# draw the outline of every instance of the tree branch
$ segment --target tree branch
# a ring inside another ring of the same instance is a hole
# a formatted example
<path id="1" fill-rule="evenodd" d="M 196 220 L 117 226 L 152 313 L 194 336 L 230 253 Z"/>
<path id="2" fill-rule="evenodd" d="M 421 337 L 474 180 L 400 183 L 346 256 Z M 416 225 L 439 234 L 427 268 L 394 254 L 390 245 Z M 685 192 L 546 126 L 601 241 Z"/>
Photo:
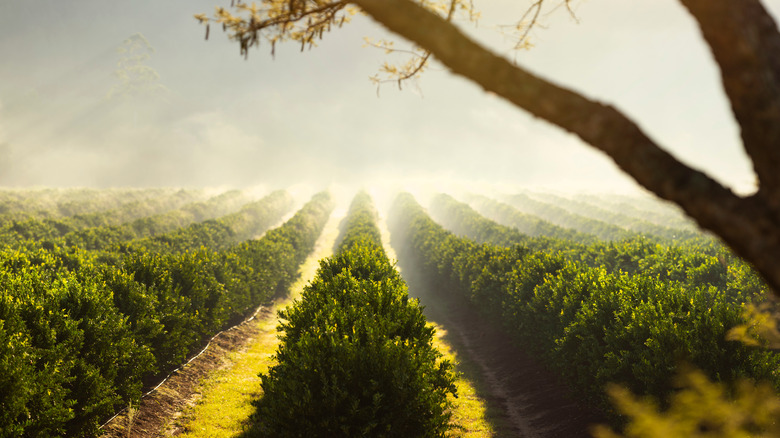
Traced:
<path id="1" fill-rule="evenodd" d="M 441 62 L 454 72 L 479 84 L 485 89 L 505 98 L 517 106 L 574 134 L 611 157 L 618 166 L 643 186 L 660 197 L 677 203 L 704 228 L 711 230 L 720 236 L 740 255 L 753 263 L 776 290 L 780 290 L 780 267 L 776 262 L 780 257 L 780 222 L 768 205 L 754 197 L 745 199 L 739 197 L 703 173 L 688 167 L 660 148 L 633 122 L 613 107 L 596 102 L 538 77 L 481 47 L 449 23 L 410 0 L 351 0 L 367 13 L 392 31 L 407 38 L 429 51 Z"/>
<path id="2" fill-rule="evenodd" d="M 746 152 L 752 158 L 754 169 L 760 181 L 759 193 L 776 208 L 780 206 L 780 37 L 776 23 L 758 0 L 680 0 L 698 22 L 704 38 L 708 44 L 721 71 L 722 82 L 731 103 L 732 110 L 741 128 L 741 134 Z"/>

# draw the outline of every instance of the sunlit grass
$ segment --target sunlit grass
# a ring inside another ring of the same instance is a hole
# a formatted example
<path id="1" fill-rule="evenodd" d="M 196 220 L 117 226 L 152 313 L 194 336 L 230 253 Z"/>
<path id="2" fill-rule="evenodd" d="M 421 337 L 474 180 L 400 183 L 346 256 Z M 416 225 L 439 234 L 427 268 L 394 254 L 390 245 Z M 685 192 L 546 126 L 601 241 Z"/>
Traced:
<path id="1" fill-rule="evenodd" d="M 262 394 L 261 381 L 258 375 L 262 372 L 266 372 L 273 363 L 272 358 L 278 344 L 276 328 L 278 321 L 276 317 L 277 310 L 290 304 L 294 298 L 298 297 L 306 284 L 314 277 L 319 266 L 319 260 L 331 255 L 333 245 L 338 233 L 338 224 L 341 218 L 335 215 L 330 218 L 314 250 L 301 267 L 301 277 L 292 285 L 289 297 L 274 304 L 272 311 L 273 317 L 255 321 L 261 331 L 245 350 L 232 353 L 228 359 L 231 365 L 218 371 L 200 387 L 201 398 L 176 421 L 185 431 L 179 436 L 196 438 L 205 437 L 213 438 L 234 437 L 243 432 L 247 421 L 254 410 L 251 402 Z"/>
<path id="2" fill-rule="evenodd" d="M 278 344 L 275 327 L 279 321 L 275 317 L 256 321 L 261 331 L 245 350 L 229 354 L 229 367 L 219 370 L 200 388 L 201 398 L 175 422 L 185 430 L 180 436 L 191 438 L 211 438 L 236 437 L 244 431 L 247 420 L 254 410 L 251 402 L 262 394 L 259 375 L 273 365 L 271 358 Z M 457 365 L 458 370 L 465 372 L 455 381 L 459 398 L 451 398 L 454 404 L 453 421 L 460 428 L 450 431 L 449 436 L 453 437 L 476 438 L 496 436 L 490 422 L 485 400 L 478 396 L 473 382 L 463 375 L 476 375 L 470 371 L 470 362 L 459 363 L 459 359 L 444 339 L 447 332 L 437 325 L 435 346 L 445 357 Z M 315 250 L 302 267 L 300 279 L 291 288 L 291 297 L 274 305 L 273 314 L 299 296 L 303 288 L 314 276 L 319 265 L 319 260 L 331 255 L 333 243 L 338 233 L 338 224 L 341 218 L 336 215 L 329 220 Z M 394 258 L 395 254 L 389 248 L 388 255 Z M 385 228 L 382 236 L 387 236 Z M 391 247 L 385 242 L 386 249 Z"/>
<path id="3" fill-rule="evenodd" d="M 449 360 L 456 365 L 456 370 L 462 372 L 455 383 L 458 397 L 449 396 L 449 400 L 453 403 L 453 423 L 458 427 L 447 434 L 452 437 L 460 437 L 477 438 L 494 436 L 494 429 L 487 420 L 487 410 L 484 400 L 478 396 L 473 382 L 464 375 L 461 363 L 449 344 L 443 338 L 447 332 L 435 323 L 436 333 L 434 344 L 438 351 L 444 355 L 443 359 Z"/>
<path id="4" fill-rule="evenodd" d="M 230 368 L 219 370 L 209 381 L 205 382 L 201 390 L 202 398 L 179 419 L 178 423 L 184 425 L 186 431 L 180 436 L 191 437 L 232 437 L 241 433 L 247 420 L 253 411 L 251 401 L 261 394 L 259 373 L 266 371 L 271 363 L 271 356 L 274 352 L 278 342 L 275 329 L 276 319 L 269 319 L 257 323 L 262 326 L 262 331 L 253 341 L 247 350 L 233 353 L 229 356 Z"/>
<path id="5" fill-rule="evenodd" d="M 457 390 L 458 397 L 449 396 L 449 400 L 453 403 L 453 422 L 457 428 L 450 431 L 448 436 L 452 437 L 475 438 L 499 436 L 495 430 L 489 419 L 496 423 L 495 415 L 487 407 L 485 400 L 478 395 L 476 383 L 467 376 L 475 376 L 480 375 L 475 366 L 472 362 L 463 360 L 457 356 L 452 347 L 445 338 L 448 334 L 439 324 L 429 323 L 435 327 L 436 333 L 434 345 L 438 351 L 442 353 L 443 359 L 448 360 L 455 364 L 455 368 L 460 374 L 455 383 Z M 389 232 L 384 218 L 380 217 L 378 223 L 382 236 L 383 243 L 387 256 L 392 260 L 397 260 L 397 256 L 389 241 Z"/>

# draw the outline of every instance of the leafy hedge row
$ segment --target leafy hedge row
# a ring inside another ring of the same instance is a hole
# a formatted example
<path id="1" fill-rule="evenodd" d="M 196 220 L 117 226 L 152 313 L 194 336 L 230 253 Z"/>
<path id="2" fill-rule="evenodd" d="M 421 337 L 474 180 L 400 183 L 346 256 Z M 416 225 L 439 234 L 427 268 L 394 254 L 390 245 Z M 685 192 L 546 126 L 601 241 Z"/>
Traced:
<path id="1" fill-rule="evenodd" d="M 560 256 L 569 261 L 606 269 L 610 273 L 619 272 L 649 276 L 665 281 L 675 281 L 694 286 L 709 285 L 722 289 L 739 289 L 751 296 L 761 293 L 766 288 L 758 276 L 740 259 L 734 256 L 728 249 L 711 239 L 685 239 L 678 243 L 672 243 L 665 239 L 650 238 L 637 234 L 628 239 L 607 242 L 597 241 L 587 245 L 562 239 L 543 237 L 531 238 L 520 233 L 517 229 L 500 225 L 480 215 L 466 204 L 459 202 L 447 195 L 440 195 L 434 198 L 432 209 L 434 219 L 443 218 L 441 222 L 446 228 L 480 243 L 489 243 L 504 246 L 520 244 L 532 251 L 541 251 Z"/>
<path id="2" fill-rule="evenodd" d="M 620 240 L 632 237 L 634 233 L 624 229 L 616 225 L 599 220 L 589 218 L 570 212 L 563 208 L 550 204 L 538 201 L 524 194 L 516 194 L 505 198 L 506 202 L 523 212 L 535 215 L 540 217 L 559 226 L 576 230 L 585 233 L 594 235 L 603 240 Z"/>
<path id="3" fill-rule="evenodd" d="M 660 225 L 683 230 L 697 230 L 698 228 L 693 220 L 687 217 L 678 206 L 647 196 L 642 197 L 616 194 L 607 195 L 581 194 L 578 198 L 582 201 L 593 205 L 597 205 L 605 209 Z"/>
<path id="4" fill-rule="evenodd" d="M 467 205 L 458 201 L 446 194 L 439 194 L 432 199 L 430 212 L 433 219 L 458 235 L 466 236 L 479 243 L 488 243 L 500 246 L 522 245 L 532 250 L 571 255 L 581 252 L 587 247 L 580 243 L 566 239 L 554 238 L 543 236 L 531 237 L 521 232 L 516 228 L 501 225 L 482 216 Z M 596 238 L 592 236 L 593 242 L 598 242 Z"/>
<path id="5" fill-rule="evenodd" d="M 180 190 L 175 192 L 161 195 L 121 205 L 115 209 L 64 217 L 39 218 L 35 217 L 24 217 L 5 221 L 0 228 L 0 242 L 6 245 L 17 245 L 25 240 L 38 241 L 55 241 L 69 233 L 93 227 L 104 227 L 120 224 L 137 219 L 179 208 L 184 205 L 202 198 L 202 193 L 191 191 Z"/>
<path id="6" fill-rule="evenodd" d="M 533 215 L 523 213 L 509 205 L 480 195 L 470 195 L 466 199 L 479 213 L 492 220 L 516 229 L 526 235 L 533 237 L 541 236 L 587 244 L 597 242 L 596 235 L 582 233 L 573 229 L 561 227 L 550 222 Z"/>
<path id="7" fill-rule="evenodd" d="M 58 249 L 54 251 L 41 250 L 22 252 L 4 250 L 0 255 L 0 437 L 20 437 L 84 436 L 95 432 L 98 420 L 113 412 L 115 404 L 139 399 L 142 375 L 151 371 L 152 358 L 147 348 L 136 342 L 131 329 L 113 302 L 112 293 L 97 276 L 96 270 L 81 252 L 71 253 Z"/>
<path id="8" fill-rule="evenodd" d="M 409 298 L 405 284 L 382 250 L 380 235 L 369 195 L 362 193 L 355 198 L 344 226 L 339 252 L 333 257 L 322 261 L 316 277 L 304 290 L 301 300 L 280 313 L 281 344 L 276 353 L 277 364 L 261 377 L 264 394 L 255 404 L 254 425 L 249 436 L 280 437 L 382 436 L 389 437 L 442 437 L 449 428 L 450 406 L 446 394 L 455 394 L 454 377 L 451 367 L 432 346 L 434 329 L 428 326 L 417 301 Z"/>
<path id="9" fill-rule="evenodd" d="M 90 250 L 98 250 L 109 249 L 122 242 L 137 239 L 160 235 L 171 232 L 191 224 L 227 215 L 236 211 L 246 200 L 242 192 L 238 190 L 231 190 L 203 201 L 195 202 L 187 204 L 178 209 L 169 211 L 165 213 L 144 217 L 117 225 L 93 227 L 72 231 L 62 237 L 65 245 L 78 247 Z"/>
<path id="10" fill-rule="evenodd" d="M 659 237 L 668 240 L 679 242 L 685 240 L 702 240 L 711 239 L 711 237 L 707 237 L 694 229 L 686 228 L 687 229 L 673 228 L 652 223 L 646 220 L 611 211 L 589 203 L 568 199 L 556 195 L 545 194 L 543 199 L 574 213 L 616 225 L 634 232 L 647 234 Z"/>
<path id="11" fill-rule="evenodd" d="M 718 276 L 712 283 L 695 272 L 707 263 L 685 269 L 678 265 L 668 266 L 665 254 L 648 263 L 658 268 L 653 273 L 639 269 L 626 273 L 616 264 L 609 265 L 615 255 L 599 253 L 610 248 L 604 244 L 590 248 L 582 257 L 585 261 L 555 253 L 531 251 L 525 246 L 499 247 L 454 236 L 432 221 L 410 194 L 398 196 L 391 212 L 393 238 L 406 243 L 398 254 L 418 266 L 429 281 L 460 294 L 492 318 L 500 318 L 507 330 L 533 348 L 581 392 L 586 399 L 607 408 L 603 390 L 607 382 L 622 383 L 636 393 L 654 396 L 663 400 L 673 391 L 672 373 L 682 361 L 703 369 L 713 379 L 731 381 L 742 376 L 769 381 L 780 389 L 780 377 L 777 373 L 780 358 L 773 353 L 750 348 L 740 343 L 725 340 L 726 331 L 742 322 L 742 304 L 754 297 L 753 280 L 746 266 L 735 263 L 727 268 L 724 286 Z M 668 272 L 681 272 L 686 278 L 679 281 L 668 276 Z M 684 254 L 670 248 L 668 254 Z"/>
<path id="12" fill-rule="evenodd" d="M 201 196 L 200 191 L 170 189 L 165 188 L 125 189 L 91 189 L 87 188 L 71 189 L 59 189 L 49 188 L 45 189 L 0 189 L 0 225 L 12 220 L 59 218 L 80 215 L 88 215 L 99 212 L 119 209 L 126 205 L 133 205 L 140 202 L 155 199 L 162 199 L 177 194 L 188 193 L 192 196 Z"/>
<path id="13" fill-rule="evenodd" d="M 347 215 L 340 225 L 340 233 L 336 240 L 336 244 L 334 248 L 336 253 L 344 252 L 348 250 L 362 242 L 366 242 L 371 245 L 383 251 L 381 233 L 377 225 L 377 214 L 374 208 L 371 197 L 365 192 L 361 191 L 356 195 L 351 204 Z"/>
<path id="14" fill-rule="evenodd" d="M 95 436 L 99 422 L 111 415 L 117 407 L 138 401 L 143 379 L 169 371 L 215 332 L 287 287 L 297 274 L 298 266 L 312 247 L 333 207 L 329 195 L 323 193 L 316 196 L 285 224 L 267 233 L 263 239 L 248 241 L 221 252 L 204 249 L 193 252 L 160 254 L 135 252 L 113 259 L 103 254 L 56 246 L 34 249 L 0 250 L 0 437 Z"/>
<path id="15" fill-rule="evenodd" d="M 169 233 L 161 235 L 152 236 L 134 241 L 132 246 L 136 248 L 140 247 L 145 251 L 178 253 L 188 251 L 196 250 L 201 247 L 217 250 L 224 249 L 243 241 L 250 239 L 263 232 L 280 219 L 293 205 L 293 199 L 287 192 L 280 190 L 274 192 L 260 200 L 243 206 L 238 212 L 218 218 L 196 223 Z"/>
<path id="16" fill-rule="evenodd" d="M 443 194 L 437 194 L 431 201 L 430 213 L 432 218 L 445 227 L 460 235 L 467 235 L 479 242 L 487 242 L 502 246 L 508 246 L 527 243 L 531 240 L 528 235 L 521 232 L 515 228 L 504 227 L 477 214 L 471 209 L 460 208 L 462 204 L 449 195 Z"/>

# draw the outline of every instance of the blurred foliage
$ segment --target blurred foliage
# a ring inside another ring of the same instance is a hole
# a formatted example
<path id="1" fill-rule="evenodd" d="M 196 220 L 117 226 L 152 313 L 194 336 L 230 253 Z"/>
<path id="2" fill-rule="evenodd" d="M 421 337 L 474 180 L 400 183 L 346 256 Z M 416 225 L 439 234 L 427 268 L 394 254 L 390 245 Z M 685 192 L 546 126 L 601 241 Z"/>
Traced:
<path id="1" fill-rule="evenodd" d="M 114 74 L 118 80 L 117 84 L 112 87 L 106 98 L 111 99 L 121 98 L 128 99 L 159 97 L 170 91 L 160 83 L 160 77 L 155 69 L 146 63 L 155 51 L 147 39 L 139 32 L 127 38 L 117 47 L 116 51 L 120 56 Z"/>
<path id="2" fill-rule="evenodd" d="M 662 410 L 651 400 L 637 398 L 624 388 L 613 384 L 608 387 L 608 392 L 620 413 L 630 418 L 623 434 L 618 434 L 606 426 L 598 426 L 592 431 L 596 438 L 615 438 L 623 436 L 633 438 L 656 438 L 679 437 L 711 438 L 780 437 L 780 423 L 776 420 L 780 414 L 780 399 L 769 384 L 756 385 L 748 380 L 741 380 L 728 389 L 725 385 L 711 382 L 704 373 L 691 369 L 683 369 L 675 380 L 680 390 L 672 395 L 668 409 Z"/>
<path id="3" fill-rule="evenodd" d="M 780 349 L 780 331 L 777 326 L 778 321 L 776 304 L 773 301 L 764 303 L 759 306 L 751 305 L 746 306 L 743 313 L 743 317 L 746 322 L 736 326 L 729 330 L 727 334 L 727 339 L 740 342 L 747 345 L 775 349 Z"/>

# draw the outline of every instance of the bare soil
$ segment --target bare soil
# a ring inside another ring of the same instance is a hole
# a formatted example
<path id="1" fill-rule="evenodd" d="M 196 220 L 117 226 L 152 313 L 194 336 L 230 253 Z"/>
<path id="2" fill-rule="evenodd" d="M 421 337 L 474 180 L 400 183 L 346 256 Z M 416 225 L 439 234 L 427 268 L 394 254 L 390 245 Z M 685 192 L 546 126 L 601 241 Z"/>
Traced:
<path id="1" fill-rule="evenodd" d="M 454 293 L 426 285 L 414 271 L 413 267 L 399 263 L 403 275 L 409 286 L 410 295 L 419 298 L 428 319 L 440 325 L 448 332 L 444 338 L 452 347 L 462 362 L 470 360 L 473 366 L 465 368 L 466 377 L 475 381 L 478 395 L 486 400 L 488 411 L 492 413 L 495 436 L 514 436 L 530 438 L 545 437 L 590 437 L 591 425 L 607 422 L 601 413 L 578 402 L 559 378 L 555 375 L 531 353 L 523 348 L 494 321 L 488 320 L 477 312 L 473 305 Z"/>
<path id="2" fill-rule="evenodd" d="M 201 382 L 210 377 L 214 371 L 223 368 L 228 364 L 227 357 L 229 353 L 245 348 L 260 331 L 258 322 L 275 317 L 269 307 L 261 307 L 253 318 L 220 333 L 214 337 L 202 353 L 173 373 L 162 383 L 143 397 L 139 406 L 134 409 L 127 409 L 105 424 L 103 438 L 116 438 L 125 437 L 132 438 L 169 436 L 172 432 L 168 429 L 174 419 L 178 417 L 185 408 L 192 405 L 199 397 L 198 389 Z"/>

